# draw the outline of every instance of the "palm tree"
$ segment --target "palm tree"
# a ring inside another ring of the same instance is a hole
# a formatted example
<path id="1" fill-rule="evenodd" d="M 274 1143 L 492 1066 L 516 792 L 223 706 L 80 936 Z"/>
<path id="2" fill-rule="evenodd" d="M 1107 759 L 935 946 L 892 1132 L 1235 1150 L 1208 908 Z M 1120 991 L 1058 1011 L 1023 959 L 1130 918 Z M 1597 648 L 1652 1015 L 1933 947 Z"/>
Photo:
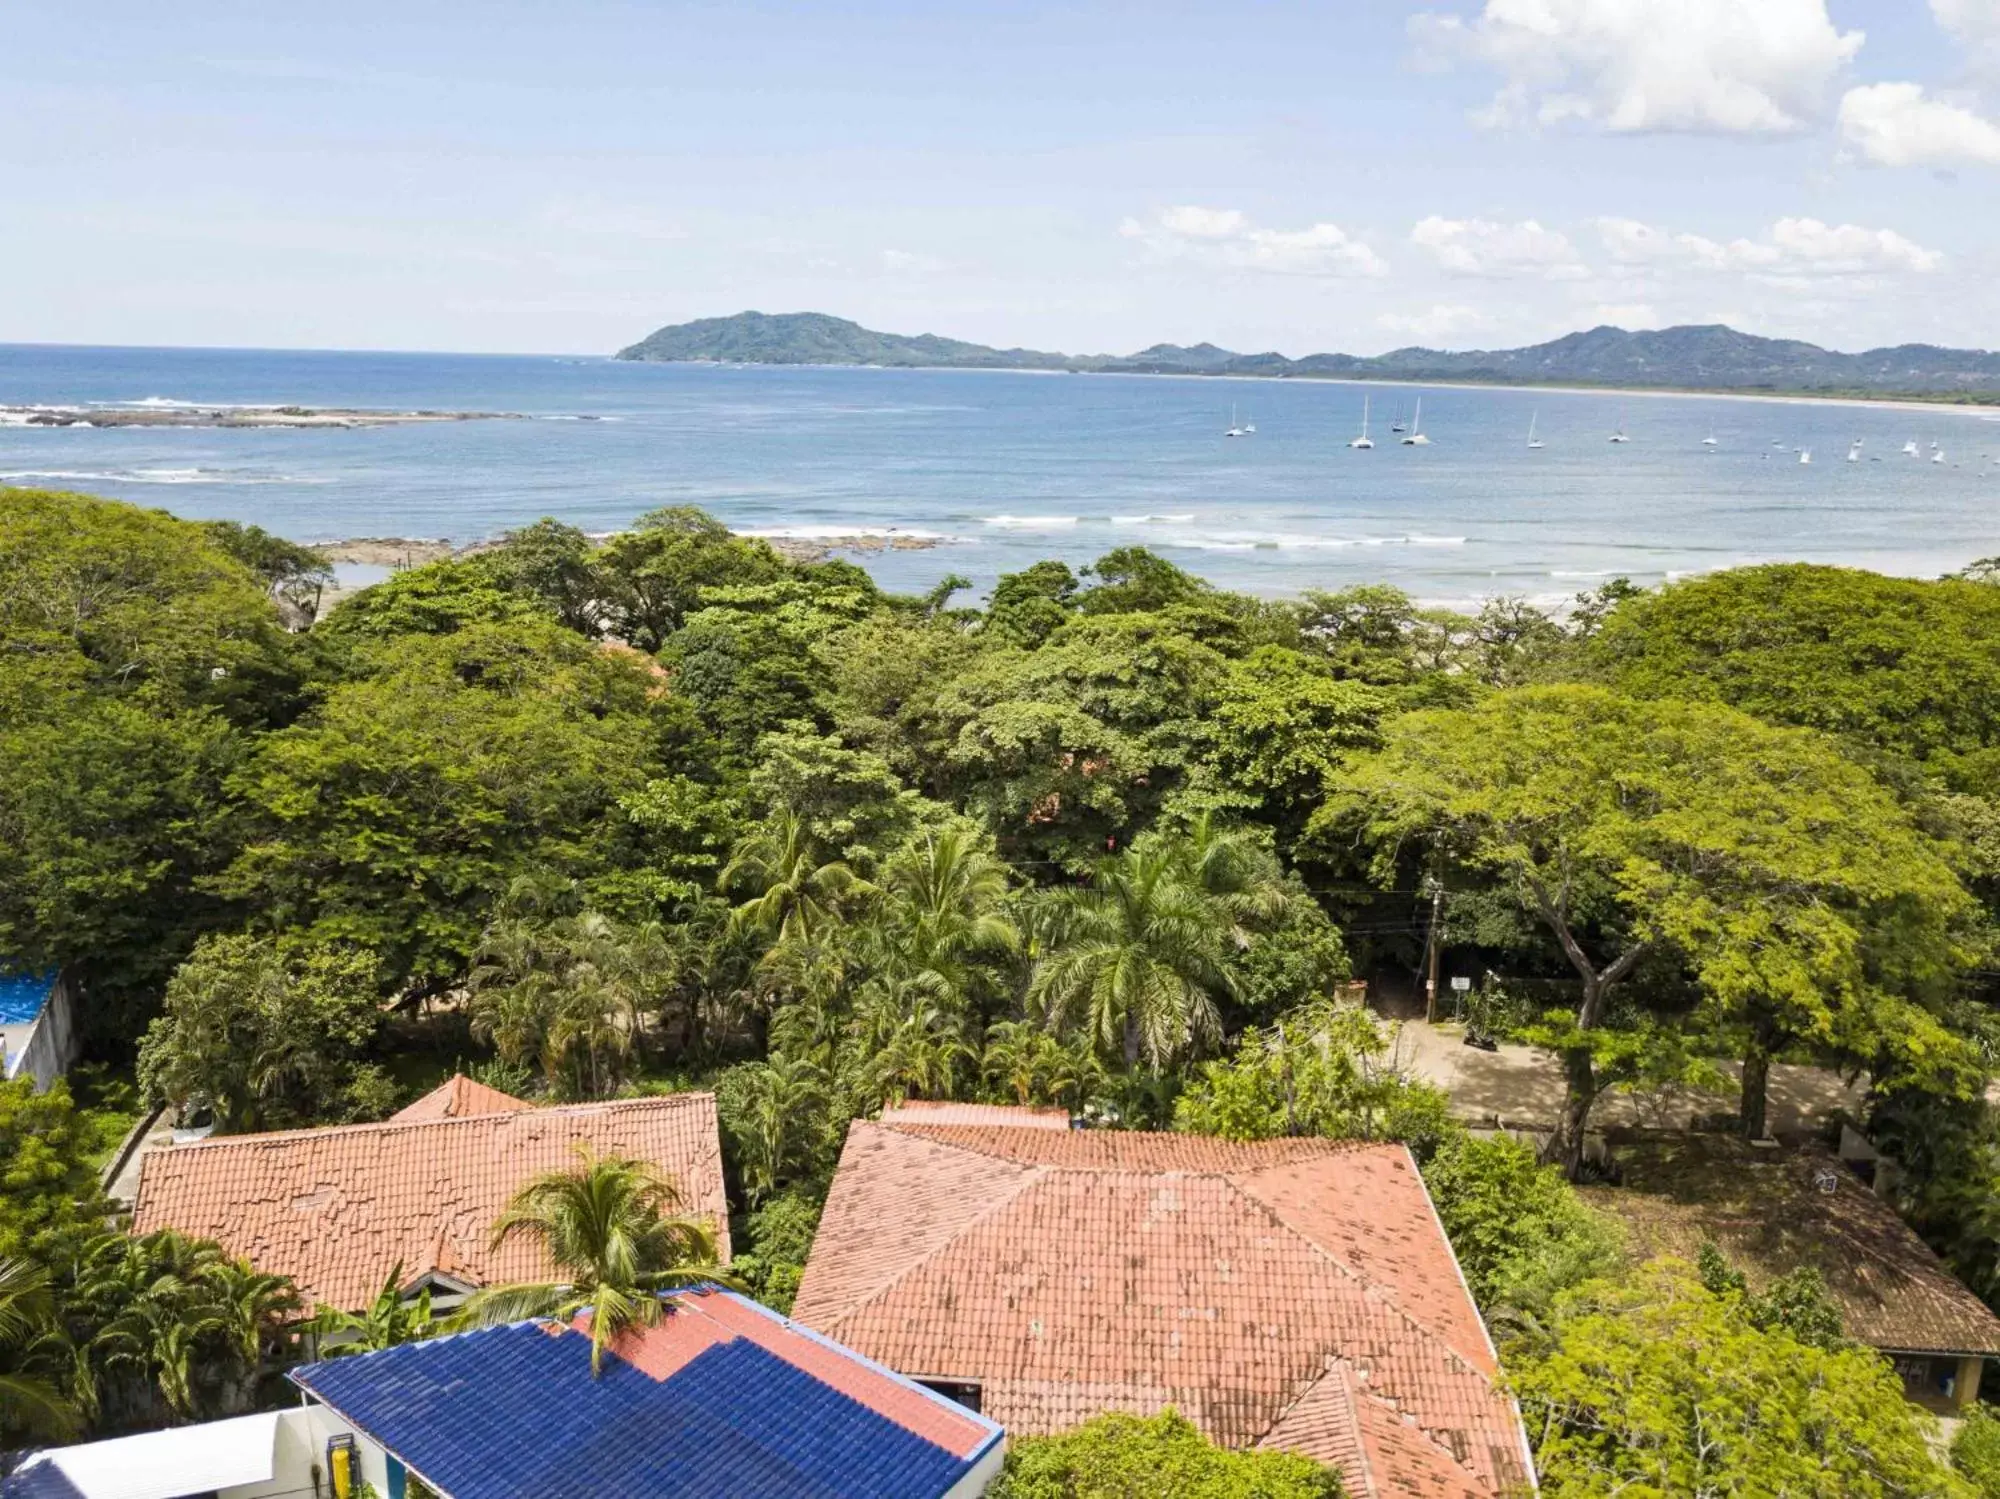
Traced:
<path id="1" fill-rule="evenodd" d="M 381 1350 L 430 1337 L 437 1329 L 428 1286 L 422 1289 L 414 1300 L 405 1300 L 402 1289 L 405 1266 L 399 1261 L 391 1270 L 373 1301 L 358 1314 L 324 1306 L 314 1319 L 313 1329 L 320 1339 L 320 1356 L 328 1358 Z M 338 1335 L 339 1342 L 327 1341 Z"/>
<path id="2" fill-rule="evenodd" d="M 1240 949 L 1249 945 L 1253 928 L 1273 925 L 1283 920 L 1303 897 L 1285 885 L 1279 863 L 1267 844 L 1267 834 L 1245 825 L 1224 823 L 1208 808 L 1196 815 L 1183 835 L 1161 840 L 1181 864 L 1188 882 L 1212 900 L 1230 921 L 1230 937 Z"/>
<path id="3" fill-rule="evenodd" d="M 756 929 L 780 945 L 802 944 L 832 922 L 843 904 L 874 892 L 843 860 L 823 861 L 806 822 L 793 810 L 781 806 L 762 824 L 744 836 L 718 880 L 719 889 L 748 888 L 758 892 L 737 906 L 731 917 L 732 929 Z"/>
<path id="4" fill-rule="evenodd" d="M 1022 1106 L 1045 1104 L 1061 1105 L 1076 1111 L 1103 1076 L 1090 1048 L 1064 1044 L 1046 1030 L 1023 1021 L 1001 1021 L 989 1028 L 981 1061 L 982 1074 L 990 1085 Z"/>
<path id="5" fill-rule="evenodd" d="M 1214 1039 L 1220 1028 L 1214 997 L 1234 993 L 1235 980 L 1221 958 L 1226 921 L 1214 901 L 1192 880 L 1182 856 L 1171 845 L 1154 842 L 1101 861 L 1088 887 L 1056 891 L 1050 895 L 1052 950 L 1035 968 L 1028 992 L 1028 1007 L 1059 1033 L 1081 1022 L 1104 1053 L 1119 1052 L 1129 1073 L 1143 1058 L 1155 1068 L 1196 1044 Z"/>
<path id="6" fill-rule="evenodd" d="M 982 845 L 975 830 L 961 823 L 918 835 L 892 856 L 881 879 L 887 896 L 883 924 L 895 931 L 899 948 L 912 969 L 935 971 L 951 979 L 961 994 L 965 990 L 964 969 L 968 963 L 1013 955 L 1022 945 L 1019 927 L 1004 909 L 1010 886 L 1008 867 Z"/>
<path id="7" fill-rule="evenodd" d="M 302 1300 L 289 1278 L 256 1271 L 247 1259 L 233 1258 L 206 1265 L 197 1274 L 197 1281 L 218 1322 L 217 1330 L 222 1334 L 243 1371 L 236 1398 L 238 1408 L 247 1409 L 254 1399 L 258 1383 L 271 1363 L 270 1355 L 280 1350 L 296 1328 Z"/>
<path id="8" fill-rule="evenodd" d="M 628 1328 L 650 1326 L 661 1316 L 660 1290 L 708 1282 L 735 1283 L 716 1261 L 715 1233 L 705 1220 L 677 1212 L 684 1202 L 676 1184 L 649 1164 L 624 1157 L 596 1155 L 588 1145 L 578 1145 L 578 1165 L 545 1173 L 522 1185 L 492 1228 L 491 1245 L 496 1250 L 519 1234 L 537 1240 L 565 1280 L 504 1286 L 474 1293 L 455 1320 L 465 1325 L 486 1326 L 538 1317 L 565 1320 L 588 1313 L 593 1377 L 601 1372 L 603 1352 Z"/>
<path id="9" fill-rule="evenodd" d="M 871 1103 L 899 1102 L 906 1097 L 949 1098 L 955 1095 L 960 1076 L 972 1070 L 979 1057 L 967 1034 L 962 1012 L 935 984 L 909 981 L 888 984 L 857 1007 L 853 1038 L 855 1059 L 862 1087 Z M 918 979 L 935 979 L 929 972 Z"/>
<path id="10" fill-rule="evenodd" d="M 17 1368 L 51 1337 L 60 1337 L 54 1328 L 54 1304 L 45 1270 L 23 1261 L 0 1258 L 0 1431 L 17 1428 L 45 1438 L 61 1439 L 73 1433 L 81 1423 L 78 1409 L 62 1396 L 52 1382 Z"/>
<path id="11" fill-rule="evenodd" d="M 725 1115 L 738 1155 L 740 1173 L 746 1195 L 754 1203 L 776 1189 L 808 1157 L 822 1128 L 830 1094 L 825 1070 L 805 1057 L 774 1056 L 770 1061 L 732 1070 L 729 1080 L 730 1104 Z"/>

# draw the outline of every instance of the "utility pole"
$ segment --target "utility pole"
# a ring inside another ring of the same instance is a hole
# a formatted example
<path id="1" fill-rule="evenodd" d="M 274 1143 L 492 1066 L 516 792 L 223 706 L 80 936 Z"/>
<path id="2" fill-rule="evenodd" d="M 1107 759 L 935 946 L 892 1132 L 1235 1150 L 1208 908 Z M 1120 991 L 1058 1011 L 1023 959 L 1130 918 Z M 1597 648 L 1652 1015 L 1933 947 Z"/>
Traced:
<path id="1" fill-rule="evenodd" d="M 1433 878 L 1427 882 L 1431 885 L 1432 903 L 1427 945 L 1426 1022 L 1434 1025 L 1438 1019 L 1438 998 L 1440 951 L 1440 928 L 1444 892 L 1441 881 Z"/>

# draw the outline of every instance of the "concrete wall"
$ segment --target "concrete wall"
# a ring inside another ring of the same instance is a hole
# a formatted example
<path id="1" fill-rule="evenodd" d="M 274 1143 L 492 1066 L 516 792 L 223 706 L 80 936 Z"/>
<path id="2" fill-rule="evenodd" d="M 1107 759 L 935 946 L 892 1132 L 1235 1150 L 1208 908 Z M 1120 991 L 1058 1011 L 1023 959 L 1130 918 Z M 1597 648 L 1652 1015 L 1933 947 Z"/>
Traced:
<path id="1" fill-rule="evenodd" d="M 46 1091 L 56 1079 L 64 1074 L 76 1055 L 77 1045 L 76 1027 L 67 982 L 59 976 L 40 1014 L 30 1027 L 18 1058 L 10 1053 L 8 1060 L 8 1077 L 13 1078 L 25 1075 L 34 1077 L 38 1091 Z"/>

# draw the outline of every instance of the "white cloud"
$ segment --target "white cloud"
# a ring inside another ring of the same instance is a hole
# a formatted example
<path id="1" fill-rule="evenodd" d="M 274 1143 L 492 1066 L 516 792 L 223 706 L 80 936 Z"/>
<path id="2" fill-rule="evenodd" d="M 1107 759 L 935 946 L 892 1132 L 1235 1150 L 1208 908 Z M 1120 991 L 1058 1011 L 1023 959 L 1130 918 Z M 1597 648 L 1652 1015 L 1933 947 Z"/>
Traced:
<path id="1" fill-rule="evenodd" d="M 1578 279 L 1587 273 L 1568 237 L 1531 219 L 1509 224 L 1482 219 L 1452 220 L 1434 214 L 1416 223 L 1410 235 L 1413 244 L 1429 252 L 1443 269 L 1456 275 L 1486 277 L 1543 277 L 1551 279 Z"/>
<path id="2" fill-rule="evenodd" d="M 1239 269 L 1282 274 L 1317 276 L 1381 276 L 1389 267 L 1373 249 L 1332 223 L 1319 223 L 1300 230 L 1277 230 L 1258 226 L 1239 210 L 1183 205 L 1160 210 L 1149 223 L 1129 218 L 1121 224 L 1119 233 L 1142 244 L 1150 254 L 1162 259 L 1187 259 Z"/>
<path id="3" fill-rule="evenodd" d="M 1888 273 L 1929 273 L 1943 266 L 1942 253 L 1928 250 L 1895 231 L 1848 224 L 1829 225 L 1813 218 L 1797 217 L 1778 220 L 1762 239 L 1739 238 L 1726 243 L 1689 233 L 1670 233 L 1628 218 L 1601 218 L 1595 222 L 1605 248 L 1614 261 L 1626 267 L 1675 267 L 1718 272 L 1748 272 L 1779 276 L 1845 276 Z"/>
<path id="4" fill-rule="evenodd" d="M 1610 325 L 1627 329 L 1653 329 L 1662 326 L 1664 321 L 1656 307 L 1647 303 L 1599 303 L 1590 309 L 1589 320 L 1594 326 Z"/>
<path id="5" fill-rule="evenodd" d="M 1766 134 L 1796 132 L 1821 116 L 1827 89 L 1863 44 L 1862 32 L 1837 30 L 1822 0 L 1486 0 L 1477 16 L 1424 13 L 1410 24 L 1421 60 L 1440 64 L 1465 57 L 1496 68 L 1505 80 L 1486 117 L 1491 123 L 1584 121 L 1615 132 L 1674 131 Z"/>
<path id="6" fill-rule="evenodd" d="M 945 262 L 933 256 L 894 249 L 886 249 L 880 252 L 879 260 L 883 272 L 893 275 L 921 275 L 938 273 L 948 268 Z"/>
<path id="7" fill-rule="evenodd" d="M 1923 86 L 1912 83 L 1882 83 L 1852 89 L 1842 98 L 1839 119 L 1842 136 L 1866 161 L 1886 166 L 1973 164 L 2000 165 L 2000 127 L 1969 108 L 1927 96 Z"/>
<path id="8" fill-rule="evenodd" d="M 2000 75 L 2000 0 L 1930 0 L 1930 7 L 1935 21 L 1966 49 L 1969 61 L 1976 70 Z"/>
<path id="9" fill-rule="evenodd" d="M 1385 330 L 1427 341 L 1441 339 L 1491 326 L 1493 319 L 1477 309 L 1461 305 L 1436 304 L 1427 309 L 1412 313 L 1384 313 L 1377 318 L 1377 324 Z"/>

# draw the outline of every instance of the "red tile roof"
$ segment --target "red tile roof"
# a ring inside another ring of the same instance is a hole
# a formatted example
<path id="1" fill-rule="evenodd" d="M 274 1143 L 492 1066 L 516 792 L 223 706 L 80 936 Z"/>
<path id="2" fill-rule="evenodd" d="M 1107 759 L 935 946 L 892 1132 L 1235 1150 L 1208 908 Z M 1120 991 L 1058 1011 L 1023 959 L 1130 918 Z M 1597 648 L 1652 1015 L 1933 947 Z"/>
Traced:
<path id="1" fill-rule="evenodd" d="M 222 1138 L 150 1152 L 144 1157 L 132 1228 L 137 1234 L 167 1227 L 216 1240 L 265 1271 L 291 1276 L 311 1303 L 356 1309 L 370 1301 L 399 1262 L 406 1284 L 432 1271 L 478 1286 L 544 1279 L 552 1270 L 534 1241 L 517 1235 L 497 1252 L 489 1247 L 490 1227 L 516 1189 L 535 1175 L 574 1164 L 576 1145 L 652 1163 L 679 1186 L 685 1211 L 707 1216 L 715 1226 L 719 1254 L 726 1263 L 730 1250 L 714 1096 L 706 1092 L 654 1098 Z"/>
<path id="2" fill-rule="evenodd" d="M 515 1112 L 531 1108 L 531 1104 L 459 1074 L 454 1074 L 449 1080 L 391 1116 L 389 1122 L 418 1122 L 446 1118 L 465 1117 L 478 1114 Z"/>
<path id="3" fill-rule="evenodd" d="M 1524 1432 L 1512 1403 L 1495 1385 L 1496 1359 L 1407 1150 L 1307 1139 L 1242 1143 L 1179 1135 L 891 1122 L 853 1124 L 794 1307 L 797 1319 L 908 1375 L 979 1384 L 982 1412 L 1022 1435 L 1062 1430 L 1110 1408 L 1146 1414 L 1172 1404 L 1225 1446 L 1283 1445 L 1337 1466 L 1352 1494 L 1484 1499 L 1529 1479 Z"/>
<path id="4" fill-rule="evenodd" d="M 1004 1106 L 947 1101 L 908 1100 L 900 1104 L 883 1108 L 879 1122 L 970 1126 L 997 1125 L 1067 1131 L 1071 1128 L 1071 1117 L 1066 1109 L 1054 1108 Z"/>

